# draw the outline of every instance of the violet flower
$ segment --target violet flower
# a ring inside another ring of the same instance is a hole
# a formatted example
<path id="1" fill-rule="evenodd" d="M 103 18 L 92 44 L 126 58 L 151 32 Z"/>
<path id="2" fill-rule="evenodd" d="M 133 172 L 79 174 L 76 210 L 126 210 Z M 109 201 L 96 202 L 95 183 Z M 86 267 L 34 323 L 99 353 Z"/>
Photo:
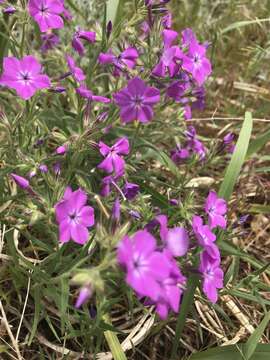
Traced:
<path id="1" fill-rule="evenodd" d="M 11 176 L 12 178 L 21 189 L 26 190 L 30 188 L 30 185 L 28 180 L 23 177 L 18 175 L 14 173 L 11 173 Z"/>
<path id="2" fill-rule="evenodd" d="M 159 90 L 153 87 L 147 86 L 143 80 L 138 77 L 136 77 L 129 81 L 127 87 L 121 90 L 113 96 L 116 103 L 120 108 L 120 116 L 123 122 L 126 123 L 137 120 L 143 123 L 148 122 L 153 118 L 154 114 L 152 109 L 153 105 L 159 102 L 160 98 L 160 94 Z"/>
<path id="3" fill-rule="evenodd" d="M 3 9 L 3 11 L 4 14 L 12 15 L 13 14 L 17 11 L 15 7 L 13 6 L 9 6 Z"/>
<path id="4" fill-rule="evenodd" d="M 152 74 L 161 77 L 165 77 L 168 71 L 170 77 L 175 76 L 178 71 L 180 67 L 176 60 L 182 60 L 182 52 L 178 46 L 171 46 L 178 36 L 177 32 L 173 30 L 165 29 L 162 33 L 164 45 L 164 50 L 159 62 L 153 69 Z"/>
<path id="5" fill-rule="evenodd" d="M 75 32 L 75 33 L 72 40 L 72 46 L 81 56 L 84 55 L 85 51 L 85 48 L 82 41 L 80 40 L 84 40 L 88 42 L 89 43 L 94 43 L 96 40 L 96 33 L 91 31 L 86 31 L 79 29 Z"/>
<path id="6" fill-rule="evenodd" d="M 198 242 L 209 255 L 212 259 L 219 259 L 220 256 L 218 247 L 213 243 L 216 241 L 216 236 L 211 230 L 209 226 L 203 224 L 203 219 L 199 216 L 195 215 L 192 219 L 192 225 L 193 231 Z"/>
<path id="7" fill-rule="evenodd" d="M 203 278 L 203 292 L 212 303 L 216 303 L 218 299 L 218 293 L 217 289 L 223 288 L 223 279 L 224 275 L 223 271 L 220 267 L 220 262 L 212 259 L 205 250 L 200 256 L 200 264 L 199 269 L 202 274 Z"/>
<path id="8" fill-rule="evenodd" d="M 29 0 L 28 9 L 30 14 L 38 24 L 41 32 L 45 32 L 50 29 L 59 29 L 64 27 L 64 22 L 60 15 L 64 10 L 63 1 L 59 0 Z"/>
<path id="9" fill-rule="evenodd" d="M 176 313 L 179 313 L 180 302 L 183 291 L 184 286 L 186 282 L 186 278 L 182 274 L 176 262 L 172 257 L 172 255 L 167 251 L 162 252 L 169 259 L 171 267 L 169 275 L 165 280 L 160 281 L 161 291 L 160 295 L 156 303 L 156 311 L 159 315 L 161 319 L 166 319 L 170 310 L 170 309 Z"/>
<path id="10" fill-rule="evenodd" d="M 75 304 L 75 308 L 79 308 L 90 299 L 93 293 L 93 291 L 90 285 L 86 286 L 83 286 L 80 290 L 79 295 L 77 299 Z"/>
<path id="11" fill-rule="evenodd" d="M 100 53 L 98 59 L 99 63 L 103 65 L 110 64 L 114 65 L 114 74 L 115 76 L 119 76 L 122 71 L 124 71 L 125 67 L 132 69 L 136 66 L 136 61 L 139 55 L 137 50 L 134 48 L 130 47 L 126 49 L 118 56 L 115 55 L 111 52 L 105 53 Z"/>
<path id="12" fill-rule="evenodd" d="M 126 182 L 123 189 L 123 192 L 125 196 L 128 200 L 132 200 L 136 197 L 139 192 L 140 188 L 139 185 L 132 183 Z"/>
<path id="13" fill-rule="evenodd" d="M 39 89 L 44 89 L 49 88 L 51 84 L 48 76 L 41 73 L 41 65 L 32 55 L 26 56 L 20 60 L 14 57 L 5 57 L 3 63 L 3 73 L 0 79 L 0 85 L 6 86 L 10 88 L 15 89 L 17 93 L 22 99 L 27 100 L 33 96 Z"/>
<path id="14" fill-rule="evenodd" d="M 82 69 L 76 66 L 74 59 L 71 56 L 67 55 L 66 58 L 69 69 L 72 75 L 76 81 L 80 82 L 85 80 L 86 78 L 86 77 Z"/>
<path id="15" fill-rule="evenodd" d="M 189 239 L 187 231 L 182 227 L 167 228 L 167 224 L 168 220 L 166 216 L 164 215 L 158 215 L 155 219 L 157 220 L 160 225 L 160 236 L 167 250 L 169 250 L 172 255 L 176 257 L 182 256 L 186 254 L 188 250 L 189 243 Z"/>
<path id="16" fill-rule="evenodd" d="M 202 85 L 206 80 L 212 71 L 211 63 L 206 56 L 206 47 L 203 45 L 201 45 L 195 41 L 190 41 L 188 53 L 183 55 L 182 60 L 182 68 L 191 74 L 198 85 Z"/>
<path id="17" fill-rule="evenodd" d="M 63 199 L 55 205 L 56 219 L 59 225 L 59 238 L 60 242 L 64 243 L 70 241 L 70 239 L 79 244 L 84 244 L 87 242 L 89 234 L 87 228 L 94 225 L 94 209 L 90 206 L 86 206 L 87 199 L 87 195 L 83 190 L 79 189 L 73 192 L 71 188 L 67 187 L 64 194 Z"/>
<path id="18" fill-rule="evenodd" d="M 89 100 L 90 101 L 92 101 L 104 103 L 110 103 L 111 101 L 109 98 L 101 96 L 94 95 L 92 91 L 88 89 L 85 85 L 79 85 L 81 86 L 77 88 L 76 91 L 80 96 Z"/>
<path id="19" fill-rule="evenodd" d="M 44 53 L 52 49 L 59 44 L 60 41 L 59 36 L 53 33 L 49 33 L 45 34 L 42 34 L 41 37 L 42 43 L 41 47 L 41 51 Z"/>
<path id="20" fill-rule="evenodd" d="M 189 150 L 185 148 L 181 148 L 179 144 L 177 144 L 176 148 L 171 151 L 171 158 L 176 164 L 180 164 L 188 158 L 189 158 L 190 154 L 189 155 Z"/>
<path id="21" fill-rule="evenodd" d="M 226 202 L 224 199 L 218 197 L 215 191 L 210 191 L 205 203 L 205 210 L 208 215 L 210 228 L 212 229 L 218 226 L 225 230 L 227 223 L 225 217 L 227 211 L 227 207 Z"/>
<path id="22" fill-rule="evenodd" d="M 115 175 L 118 176 L 123 173 L 125 166 L 125 162 L 122 156 L 123 155 L 127 155 L 129 152 L 129 142 L 127 138 L 123 137 L 118 140 L 112 147 L 110 147 L 101 141 L 99 143 L 99 148 L 100 152 L 105 159 L 98 165 L 98 168 L 101 169 L 110 174 L 110 173 L 114 172 Z"/>
<path id="23" fill-rule="evenodd" d="M 163 253 L 156 251 L 156 240 L 150 233 L 144 230 L 135 233 L 132 238 L 125 236 L 120 242 L 118 246 L 117 253 L 118 262 L 126 269 L 126 281 L 136 292 L 141 297 L 147 296 L 153 301 L 157 301 L 161 293 L 161 289 L 160 282 L 169 276 L 171 268 L 171 264 L 168 258 Z"/>

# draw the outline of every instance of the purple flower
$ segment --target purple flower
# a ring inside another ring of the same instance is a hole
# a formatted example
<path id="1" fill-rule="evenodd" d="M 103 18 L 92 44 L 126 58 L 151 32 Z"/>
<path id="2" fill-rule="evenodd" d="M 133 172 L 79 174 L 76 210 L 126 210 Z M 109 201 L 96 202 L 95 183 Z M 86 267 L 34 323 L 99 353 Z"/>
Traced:
<path id="1" fill-rule="evenodd" d="M 218 197 L 215 191 L 210 191 L 205 203 L 205 210 L 209 217 L 209 224 L 211 229 L 216 227 L 218 226 L 224 229 L 226 228 L 227 222 L 225 218 L 225 215 L 227 211 L 227 207 L 226 202 L 224 199 Z"/>
<path id="2" fill-rule="evenodd" d="M 64 10 L 63 1 L 59 0 L 29 0 L 28 7 L 30 14 L 38 24 L 41 32 L 45 32 L 49 29 L 58 29 L 63 28 L 64 24 L 63 20 L 60 15 Z"/>
<path id="3" fill-rule="evenodd" d="M 55 154 L 62 155 L 63 155 L 67 152 L 68 148 L 67 144 L 64 144 L 64 145 L 57 147 L 55 152 L 57 153 Z"/>
<path id="4" fill-rule="evenodd" d="M 192 219 L 192 227 L 195 235 L 198 242 L 211 257 L 213 259 L 218 259 L 220 256 L 218 248 L 214 243 L 216 240 L 216 236 L 211 230 L 209 226 L 203 224 L 203 219 L 199 216 L 195 215 Z"/>
<path id="5" fill-rule="evenodd" d="M 20 176 L 14 173 L 11 173 L 11 176 L 12 178 L 20 188 L 25 190 L 30 188 L 30 185 L 28 180 L 23 177 Z"/>
<path id="6" fill-rule="evenodd" d="M 3 67 L 4 71 L 0 79 L 0 84 L 16 90 L 17 94 L 23 99 L 26 100 L 30 98 L 40 89 L 50 88 L 50 80 L 48 76 L 41 74 L 41 66 L 37 60 L 32 56 L 26 56 L 20 60 L 14 57 L 4 57 Z"/>
<path id="7" fill-rule="evenodd" d="M 159 102 L 160 98 L 160 94 L 159 90 L 153 87 L 148 87 L 142 79 L 136 77 L 129 81 L 127 87 L 123 89 L 114 95 L 115 102 L 120 108 L 120 116 L 123 122 L 126 123 L 137 120 L 143 123 L 150 121 L 153 117 L 154 113 L 152 108 L 154 104 Z"/>
<path id="8" fill-rule="evenodd" d="M 114 66 L 114 74 L 115 76 L 119 76 L 121 72 L 125 70 L 125 67 L 132 69 L 136 66 L 136 61 L 139 55 L 137 50 L 134 48 L 130 47 L 126 49 L 117 57 L 112 52 L 104 53 L 100 53 L 98 59 L 99 63 L 104 65 L 109 64 L 113 64 Z"/>
<path id="9" fill-rule="evenodd" d="M 156 311 L 159 315 L 161 319 L 166 319 L 170 310 L 170 309 L 176 313 L 179 312 L 179 307 L 184 285 L 185 285 L 186 279 L 182 274 L 171 254 L 166 250 L 162 253 L 169 259 L 171 267 L 169 275 L 165 280 L 160 281 L 161 291 L 160 295 L 156 303 Z"/>
<path id="10" fill-rule="evenodd" d="M 96 34 L 95 32 L 80 30 L 82 29 L 78 29 L 75 33 L 72 40 L 72 47 L 81 55 L 83 55 L 85 51 L 84 45 L 83 44 L 81 40 L 84 40 L 90 43 L 94 43 L 96 40 Z"/>
<path id="11" fill-rule="evenodd" d="M 203 278 L 203 292 L 212 303 L 216 303 L 218 298 L 218 294 L 217 289 L 223 288 L 223 279 L 224 275 L 222 270 L 220 267 L 220 262 L 211 258 L 208 253 L 204 251 L 200 256 L 200 264 L 199 269 L 202 274 Z"/>
<path id="12" fill-rule="evenodd" d="M 113 205 L 112 210 L 112 218 L 117 222 L 119 222 L 121 213 L 121 205 L 118 197 L 117 197 Z"/>
<path id="13" fill-rule="evenodd" d="M 190 156 L 189 151 L 189 150 L 185 148 L 181 148 L 179 143 L 175 149 L 171 151 L 171 158 L 176 164 L 180 164 Z"/>
<path id="14" fill-rule="evenodd" d="M 194 127 L 193 126 L 189 126 L 187 131 L 185 133 L 187 137 L 188 141 L 187 142 L 187 149 L 193 151 L 197 154 L 198 154 L 200 160 L 202 160 L 205 158 L 206 154 L 206 150 L 203 144 L 200 140 L 197 139 L 196 135 L 196 131 Z"/>
<path id="15" fill-rule="evenodd" d="M 43 164 L 42 163 L 39 167 L 39 170 L 43 173 L 47 173 L 48 172 L 48 168 L 47 165 Z"/>
<path id="16" fill-rule="evenodd" d="M 128 200 L 132 200 L 136 197 L 139 192 L 140 188 L 139 185 L 132 183 L 126 182 L 123 189 L 123 192 L 125 196 Z"/>
<path id="17" fill-rule="evenodd" d="M 167 14 L 162 17 L 161 22 L 162 26 L 165 28 L 170 29 L 172 26 L 172 13 L 168 11 Z"/>
<path id="18" fill-rule="evenodd" d="M 183 55 L 182 59 L 183 59 L 182 65 L 183 69 L 192 74 L 193 77 L 198 84 L 198 85 L 202 85 L 205 81 L 212 71 L 211 63 L 206 56 L 206 47 L 197 43 L 196 41 L 192 41 L 189 45 L 188 55 Z"/>
<path id="19" fill-rule="evenodd" d="M 152 74 L 161 77 L 165 77 L 167 72 L 169 73 L 170 77 L 175 76 L 178 71 L 180 67 L 177 61 L 181 59 L 183 55 L 179 47 L 177 46 L 171 46 L 174 41 L 178 37 L 178 33 L 175 31 L 167 29 L 162 31 L 164 46 L 164 50 L 159 62 L 153 69 Z"/>
<path id="20" fill-rule="evenodd" d="M 229 133 L 225 135 L 223 139 L 223 143 L 226 145 L 230 145 L 234 140 L 235 136 L 233 133 L 229 132 Z"/>
<path id="21" fill-rule="evenodd" d="M 164 215 L 157 215 L 156 219 L 160 225 L 160 236 L 167 250 L 169 250 L 172 255 L 176 257 L 182 256 L 186 254 L 188 250 L 189 242 L 189 238 L 187 232 L 184 228 L 180 227 L 169 228 L 167 227 L 167 223 L 168 221 L 166 216 Z"/>
<path id="22" fill-rule="evenodd" d="M 123 137 L 124 138 L 121 138 L 111 147 L 100 141 L 99 144 L 99 148 L 100 152 L 105 159 L 98 165 L 98 169 L 99 168 L 110 174 L 110 173 L 114 172 L 116 176 L 120 176 L 124 171 L 125 166 L 125 162 L 122 156 L 120 155 L 127 155 L 129 152 L 129 144 L 128 139 Z"/>
<path id="23" fill-rule="evenodd" d="M 62 200 L 58 202 L 55 206 L 56 215 L 56 219 L 59 225 L 59 240 L 63 243 L 67 242 L 71 239 L 79 244 L 85 244 L 87 241 L 89 236 L 87 228 L 94 225 L 94 210 L 91 206 L 86 206 L 87 199 L 87 195 L 83 190 L 79 189 L 73 192 L 70 187 L 67 187 Z"/>
<path id="24" fill-rule="evenodd" d="M 6 14 L 11 15 L 15 13 L 17 11 L 15 7 L 13 6 L 10 6 L 6 7 L 4 10 L 3 8 L 3 13 Z"/>
<path id="25" fill-rule="evenodd" d="M 56 45 L 58 45 L 60 41 L 59 36 L 53 33 L 48 33 L 46 34 L 42 34 L 41 37 L 42 43 L 41 47 L 41 51 L 45 53 L 46 52 L 49 50 L 53 49 Z"/>
<path id="26" fill-rule="evenodd" d="M 59 162 L 57 162 L 53 164 L 53 170 L 56 176 L 57 174 L 57 176 L 60 175 L 61 171 L 61 163 Z"/>
<path id="27" fill-rule="evenodd" d="M 160 281 L 165 280 L 170 275 L 171 265 L 169 260 L 163 253 L 156 251 L 156 240 L 150 233 L 144 230 L 135 233 L 132 238 L 125 236 L 118 245 L 117 254 L 118 262 L 125 267 L 127 273 L 126 276 L 126 281 L 136 292 L 141 297 L 148 296 L 151 300 L 155 301 L 160 297 L 161 291 Z"/>
<path id="28" fill-rule="evenodd" d="M 69 69 L 71 73 L 75 79 L 75 80 L 79 82 L 84 81 L 86 77 L 82 69 L 78 67 L 77 68 L 74 60 L 71 56 L 67 55 L 66 58 Z"/>
<path id="29" fill-rule="evenodd" d="M 111 101 L 109 98 L 101 96 L 94 95 L 92 91 L 87 88 L 86 87 L 85 85 L 81 85 L 80 87 L 76 89 L 76 91 L 80 96 L 89 100 L 90 101 L 92 101 L 104 103 L 110 103 Z"/>
<path id="30" fill-rule="evenodd" d="M 171 83 L 170 83 L 166 90 L 166 95 L 171 98 L 172 98 L 177 102 L 182 102 L 183 98 L 188 87 L 188 83 L 183 83 L 182 81 L 178 81 L 174 81 Z"/>
<path id="31" fill-rule="evenodd" d="M 93 293 L 93 291 L 90 285 L 88 286 L 83 286 L 80 290 L 79 295 L 77 299 L 75 304 L 75 308 L 79 308 L 86 302 L 90 299 Z"/>
<path id="32" fill-rule="evenodd" d="M 196 42 L 197 42 L 197 38 L 192 29 L 188 28 L 186 28 L 181 32 L 182 38 L 182 46 L 185 47 L 189 47 L 191 43 Z"/>

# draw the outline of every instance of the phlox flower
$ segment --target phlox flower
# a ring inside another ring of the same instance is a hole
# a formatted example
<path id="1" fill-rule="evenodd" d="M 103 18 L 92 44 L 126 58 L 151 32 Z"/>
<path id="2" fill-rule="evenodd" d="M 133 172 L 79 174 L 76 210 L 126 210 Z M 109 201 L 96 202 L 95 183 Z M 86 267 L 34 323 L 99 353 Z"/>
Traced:
<path id="1" fill-rule="evenodd" d="M 139 297 L 148 297 L 153 301 L 157 301 L 161 293 L 161 287 L 160 282 L 168 278 L 170 273 L 171 267 L 170 261 L 166 255 L 156 250 L 156 240 L 150 233 L 145 230 L 137 231 L 132 238 L 125 236 L 120 242 L 118 246 L 117 253 L 118 262 L 126 269 L 126 281 L 136 292 Z"/>
<path id="2" fill-rule="evenodd" d="M 129 142 L 127 138 L 123 137 L 118 140 L 112 147 L 110 147 L 101 141 L 99 143 L 99 148 L 101 155 L 106 158 L 98 165 L 98 169 L 99 168 L 110 174 L 114 172 L 115 175 L 118 176 L 124 172 L 125 162 L 122 156 L 123 155 L 127 155 L 129 152 Z"/>
<path id="3" fill-rule="evenodd" d="M 178 71 L 180 67 L 176 60 L 182 59 L 182 52 L 178 46 L 172 46 L 173 42 L 175 41 L 178 36 L 178 34 L 175 30 L 165 29 L 162 33 L 164 45 L 163 53 L 158 64 L 154 68 L 152 72 L 155 75 L 161 77 L 165 77 L 168 71 L 170 77 L 175 76 Z"/>
<path id="4" fill-rule="evenodd" d="M 132 200 L 136 197 L 139 192 L 140 188 L 139 185 L 132 183 L 126 182 L 123 189 L 123 192 L 125 196 L 128 200 Z"/>
<path id="5" fill-rule="evenodd" d="M 114 55 L 112 52 L 104 53 L 100 53 L 98 59 L 99 63 L 103 65 L 110 64 L 114 65 L 114 74 L 115 76 L 119 76 L 121 72 L 125 70 L 125 67 L 132 69 L 136 66 L 136 61 L 139 55 L 138 52 L 135 48 L 130 47 L 126 49 L 118 56 Z"/>
<path id="6" fill-rule="evenodd" d="M 171 154 L 171 158 L 176 164 L 180 164 L 182 163 L 187 159 L 189 158 L 190 154 L 189 155 L 189 150 L 185 148 L 180 148 L 182 147 L 178 144 L 175 149 L 172 150 L 170 156 Z"/>
<path id="7" fill-rule="evenodd" d="M 81 55 L 83 55 L 85 51 L 85 48 L 82 41 L 83 40 L 87 41 L 89 43 L 94 43 L 96 39 L 96 33 L 91 31 L 86 31 L 79 29 L 75 32 L 75 33 L 72 40 L 72 47 Z"/>
<path id="8" fill-rule="evenodd" d="M 64 10 L 64 2 L 60 0 L 29 0 L 28 7 L 30 14 L 38 24 L 41 32 L 45 32 L 49 29 L 58 29 L 63 28 L 64 24 L 63 20 L 60 15 Z"/>
<path id="9" fill-rule="evenodd" d="M 154 219 L 157 220 L 160 225 L 160 237 L 164 244 L 166 249 L 169 250 L 172 255 L 176 257 L 182 256 L 186 254 L 188 250 L 189 242 L 189 237 L 187 231 L 182 227 L 178 227 L 168 228 L 167 224 L 168 220 L 166 216 L 164 215 L 159 215 Z"/>
<path id="10" fill-rule="evenodd" d="M 195 215 L 192 219 L 192 225 L 193 231 L 198 242 L 209 255 L 210 257 L 214 259 L 218 259 L 220 256 L 218 247 L 213 243 L 216 241 L 216 236 L 211 230 L 209 226 L 203 223 L 203 219 L 199 216 Z"/>
<path id="11" fill-rule="evenodd" d="M 53 49 L 54 47 L 58 45 L 60 41 L 59 36 L 53 33 L 45 33 L 47 34 L 42 34 L 41 37 L 42 43 L 41 47 L 41 51 L 45 53 L 46 52 L 49 50 Z"/>
<path id="12" fill-rule="evenodd" d="M 209 256 L 209 254 L 205 251 L 200 254 L 200 263 L 199 270 L 203 277 L 203 291 L 206 296 L 212 303 L 216 303 L 218 298 L 218 293 L 217 289 L 223 288 L 223 281 L 224 275 L 223 271 L 220 267 L 220 261 L 216 260 Z"/>
<path id="13" fill-rule="evenodd" d="M 75 80 L 79 82 L 84 81 L 86 77 L 82 69 L 76 66 L 75 60 L 70 56 L 68 55 L 67 54 L 66 58 L 69 69 L 71 73 Z"/>
<path id="14" fill-rule="evenodd" d="M 165 250 L 163 253 L 166 256 L 170 262 L 170 272 L 168 277 L 160 281 L 159 283 L 161 287 L 161 292 L 157 301 L 156 302 L 156 311 L 159 315 L 161 319 L 166 319 L 170 310 L 170 309 L 176 313 L 179 313 L 180 302 L 186 280 L 186 279 L 182 274 L 176 262 L 173 258 L 171 253 Z"/>
<path id="15" fill-rule="evenodd" d="M 206 56 L 206 47 L 200 44 L 196 41 L 190 41 L 189 46 L 188 53 L 183 55 L 182 60 L 182 68 L 191 74 L 199 86 L 203 84 L 209 76 L 211 74 L 212 70 L 211 64 L 209 60 Z"/>
<path id="16" fill-rule="evenodd" d="M 90 285 L 86 285 L 81 288 L 77 299 L 75 304 L 75 308 L 79 308 L 90 299 L 93 293 L 93 290 L 91 286 Z"/>
<path id="17" fill-rule="evenodd" d="M 197 154 L 198 154 L 200 160 L 204 160 L 206 155 L 206 149 L 202 142 L 199 140 L 198 140 L 195 128 L 193 126 L 189 126 L 187 131 L 185 133 L 187 137 L 187 143 L 186 148 L 189 150 L 193 151 Z"/>
<path id="18" fill-rule="evenodd" d="M 22 99 L 27 100 L 33 96 L 39 89 L 44 89 L 49 88 L 51 84 L 48 76 L 41 73 L 41 66 L 39 62 L 34 58 L 36 57 L 29 55 L 31 56 L 26 56 L 20 60 L 14 57 L 5 57 L 3 64 L 3 73 L 0 79 L 0 85 L 6 86 L 10 88 L 15 89 L 17 93 Z"/>
<path id="19" fill-rule="evenodd" d="M 79 85 L 81 86 L 77 88 L 76 91 L 80 96 L 89 100 L 90 101 L 92 101 L 104 103 L 110 103 L 111 100 L 109 98 L 101 96 L 95 95 L 94 95 L 92 91 L 88 89 L 85 85 Z"/>
<path id="20" fill-rule="evenodd" d="M 56 219 L 59 225 L 59 240 L 63 243 L 67 242 L 71 239 L 75 242 L 82 245 L 86 243 L 89 235 L 88 228 L 94 225 L 94 209 L 90 206 L 86 206 L 87 199 L 87 195 L 83 190 L 79 189 L 73 192 L 71 188 L 67 186 L 63 198 L 55 206 Z"/>
<path id="21" fill-rule="evenodd" d="M 137 120 L 143 123 L 150 121 L 154 115 L 152 108 L 154 104 L 158 103 L 160 99 L 160 94 L 159 90 L 153 87 L 147 86 L 143 80 L 138 77 L 136 77 L 129 81 L 127 87 L 121 90 L 113 96 L 116 103 L 120 108 L 120 116 L 123 122 L 126 123 Z"/>
<path id="22" fill-rule="evenodd" d="M 20 188 L 26 190 L 30 188 L 30 185 L 28 180 L 23 177 L 18 175 L 14 173 L 11 173 L 11 176 L 12 178 Z"/>
<path id="23" fill-rule="evenodd" d="M 226 228 L 227 222 L 225 216 L 227 209 L 226 201 L 223 199 L 218 197 L 215 191 L 210 191 L 205 203 L 205 210 L 208 215 L 209 219 L 209 224 L 211 229 L 216 227 L 218 226 L 224 229 Z"/>

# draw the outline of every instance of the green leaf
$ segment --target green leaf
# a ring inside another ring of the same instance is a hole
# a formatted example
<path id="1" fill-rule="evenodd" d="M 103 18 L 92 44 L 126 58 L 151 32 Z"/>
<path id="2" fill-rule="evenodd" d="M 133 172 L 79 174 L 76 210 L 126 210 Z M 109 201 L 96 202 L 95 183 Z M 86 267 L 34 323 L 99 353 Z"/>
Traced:
<path id="1" fill-rule="evenodd" d="M 119 23 L 120 19 L 120 14 L 123 8 L 123 4 L 124 5 L 122 0 L 109 0 L 107 1 L 106 14 L 106 19 L 107 25 L 110 20 L 112 22 L 113 26 L 115 26 Z"/>
<path id="2" fill-rule="evenodd" d="M 234 186 L 240 173 L 241 168 L 245 160 L 248 148 L 248 146 L 252 130 L 252 126 L 253 122 L 251 112 L 246 112 L 244 121 L 236 146 L 235 150 L 233 154 L 230 162 L 225 174 L 224 179 L 221 185 L 219 192 L 219 196 L 227 200 L 229 199 L 233 191 Z"/>
<path id="3" fill-rule="evenodd" d="M 265 316 L 259 325 L 256 329 L 251 335 L 248 340 L 244 348 L 244 354 L 247 360 L 251 359 L 253 354 L 254 354 L 258 344 L 270 320 L 270 310 Z M 270 358 L 270 354 L 269 352 L 269 356 Z"/>
<path id="4" fill-rule="evenodd" d="M 270 129 L 263 134 L 252 141 L 251 141 L 249 146 L 248 149 L 246 157 L 249 157 L 258 152 L 270 139 Z"/>
<path id="5" fill-rule="evenodd" d="M 270 205 L 256 204 L 252 204 L 250 208 L 249 207 L 249 212 L 254 213 L 261 213 L 265 214 L 270 213 Z"/>
<path id="6" fill-rule="evenodd" d="M 197 274 L 192 274 L 188 279 L 187 285 L 187 289 L 184 294 L 183 301 L 182 301 L 176 327 L 175 335 L 173 343 L 172 351 L 170 359 L 172 360 L 176 359 L 178 347 L 182 332 L 184 328 L 187 316 L 190 310 L 190 308 L 193 303 L 194 294 L 199 282 L 199 278 Z"/>
<path id="7" fill-rule="evenodd" d="M 114 360 L 127 360 L 126 356 L 123 350 L 116 334 L 117 333 L 107 330 L 109 331 L 105 331 L 104 334 L 105 337 L 112 354 Z M 109 316 L 104 314 L 103 319 L 108 326 L 110 322 L 109 320 Z"/>
<path id="8" fill-rule="evenodd" d="M 229 25 L 229 26 L 222 30 L 220 34 L 224 34 L 235 29 L 236 29 L 247 26 L 254 24 L 261 25 L 261 23 L 265 22 L 269 22 L 270 20 L 270 18 L 267 18 L 263 19 L 258 19 L 252 20 L 238 21 L 234 23 Z"/>
<path id="9" fill-rule="evenodd" d="M 242 360 L 246 360 L 246 359 L 243 353 L 246 344 L 236 344 L 238 345 L 224 346 L 220 346 L 210 349 L 206 351 L 196 353 L 191 356 L 189 360 Z M 269 360 L 270 356 L 270 344 L 259 344 L 256 349 L 256 350 L 250 360 Z"/>

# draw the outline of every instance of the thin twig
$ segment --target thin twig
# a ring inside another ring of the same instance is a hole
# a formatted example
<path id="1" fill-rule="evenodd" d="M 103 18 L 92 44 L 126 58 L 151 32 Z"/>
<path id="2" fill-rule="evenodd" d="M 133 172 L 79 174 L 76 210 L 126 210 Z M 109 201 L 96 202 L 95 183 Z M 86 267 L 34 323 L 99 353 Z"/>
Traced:
<path id="1" fill-rule="evenodd" d="M 15 350 L 17 354 L 18 360 L 23 360 L 23 357 L 21 356 L 18 344 L 14 337 L 8 322 L 4 309 L 2 303 L 1 299 L 0 301 L 0 308 L 2 315 L 3 322 L 5 326 L 12 343 Z"/>
<path id="2" fill-rule="evenodd" d="M 25 300 L 23 310 L 21 316 L 20 321 L 17 332 L 15 341 L 17 342 L 19 337 L 20 331 L 22 324 L 24 315 L 26 308 L 26 307 L 28 300 L 30 288 L 31 279 L 30 276 L 28 278 L 27 291 Z M 30 272 L 28 273 L 32 273 L 33 269 L 31 272 L 29 271 Z"/>

